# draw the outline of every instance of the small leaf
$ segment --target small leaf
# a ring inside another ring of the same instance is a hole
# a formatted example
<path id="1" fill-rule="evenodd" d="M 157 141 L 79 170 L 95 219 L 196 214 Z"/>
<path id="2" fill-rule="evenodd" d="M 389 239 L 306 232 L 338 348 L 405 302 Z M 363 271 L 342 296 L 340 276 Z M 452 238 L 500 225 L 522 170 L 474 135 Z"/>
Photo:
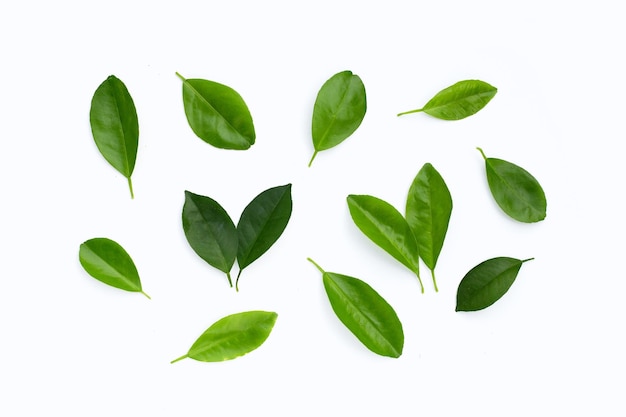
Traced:
<path id="1" fill-rule="evenodd" d="M 195 134 L 204 141 L 218 148 L 240 150 L 245 150 L 255 143 L 255 132 L 252 117 L 246 104 L 240 95 L 230 87 L 211 81 L 200 79 L 185 79 L 180 74 L 176 73 L 183 81 L 183 98 L 185 113 L 189 124 Z"/>
<path id="2" fill-rule="evenodd" d="M 186 354 L 170 362 L 173 363 L 186 358 L 206 362 L 217 362 L 229 360 L 242 356 L 256 349 L 264 343 L 269 336 L 277 319 L 277 314 L 273 312 L 257 311 L 248 311 L 227 316 L 219 320 L 209 327 L 195 342 Z"/>
<path id="3" fill-rule="evenodd" d="M 309 259 L 323 274 L 323 284 L 332 308 L 339 319 L 365 346 L 373 352 L 383 356 L 398 358 L 402 353 L 404 342 L 404 337 L 402 325 L 392 306 L 368 284 L 361 280 L 353 277 L 324 271 L 314 261 Z"/>
<path id="4" fill-rule="evenodd" d="M 261 256 L 276 242 L 286 228 L 292 212 L 291 183 L 283 186 L 274 187 L 264 191 L 254 198 L 243 211 L 237 226 L 238 244 L 237 260 L 240 270 L 237 279 L 237 283 L 242 270 Z"/>
<path id="5" fill-rule="evenodd" d="M 93 238 L 81 244 L 79 250 L 79 261 L 87 273 L 91 276 L 104 283 L 117 288 L 133 292 L 140 292 L 148 298 L 150 298 L 143 290 L 135 264 L 125 249 L 116 242 L 107 238 Z"/>
<path id="6" fill-rule="evenodd" d="M 388 203 L 378 198 L 367 195 L 348 195 L 347 200 L 349 209 L 352 219 L 359 229 L 372 241 L 416 274 L 423 293 L 423 287 L 419 273 L 419 259 L 417 242 L 409 225 L 401 213 Z"/>
<path id="7" fill-rule="evenodd" d="M 447 120 L 459 120 L 465 118 L 474 114 L 481 110 L 494 97 L 497 92 L 496 88 L 485 82 L 478 80 L 465 80 L 457 83 L 438 92 L 423 108 L 400 113 L 399 112 L 398 116 L 422 111 L 436 118 Z"/>
<path id="8" fill-rule="evenodd" d="M 114 168 L 127 178 L 131 195 L 134 199 L 131 177 L 134 169 L 137 153 L 139 132 L 137 115 L 133 100 L 123 82 L 111 74 L 98 88 L 94 94 L 91 102 L 90 121 L 93 138 L 101 154 Z"/>
<path id="9" fill-rule="evenodd" d="M 334 75 L 324 83 L 318 93 L 314 106 L 312 121 L 312 138 L 315 151 L 309 163 L 310 167 L 318 152 L 334 147 L 352 135 L 360 125 L 366 113 L 366 95 L 365 88 L 360 78 L 350 71 L 343 71 Z"/>
<path id="10" fill-rule="evenodd" d="M 464 277 L 458 286 L 456 311 L 474 311 L 483 309 L 490 306 L 502 297 L 508 290 L 515 280 L 522 264 L 532 259 L 521 260 L 507 257 L 497 257 L 485 261 L 471 269 Z"/>
<path id="11" fill-rule="evenodd" d="M 185 201 L 182 213 L 182 222 L 185 235 L 192 249 L 204 260 L 210 265 L 225 273 L 232 288 L 232 282 L 230 276 L 230 271 L 234 263 L 237 254 L 238 240 L 235 225 L 227 213 L 217 202 L 210 198 L 185 191 Z"/>
<path id="12" fill-rule="evenodd" d="M 528 172 L 515 164 L 497 158 L 487 158 L 481 148 L 477 148 L 481 153 L 485 161 L 487 179 L 490 190 L 495 200 L 502 210 L 512 218 L 521 222 L 530 223 L 541 221 L 546 218 L 547 203 L 544 191 L 538 181 Z"/>
<path id="13" fill-rule="evenodd" d="M 438 292 L 434 271 L 439 256 L 442 248 L 447 231 L 452 210 L 452 199 L 448 187 L 439 173 L 429 162 L 421 168 L 410 187 L 407 199 L 406 210 L 406 219 L 416 238 L 420 256 L 426 265 L 431 271 L 434 287 Z"/>

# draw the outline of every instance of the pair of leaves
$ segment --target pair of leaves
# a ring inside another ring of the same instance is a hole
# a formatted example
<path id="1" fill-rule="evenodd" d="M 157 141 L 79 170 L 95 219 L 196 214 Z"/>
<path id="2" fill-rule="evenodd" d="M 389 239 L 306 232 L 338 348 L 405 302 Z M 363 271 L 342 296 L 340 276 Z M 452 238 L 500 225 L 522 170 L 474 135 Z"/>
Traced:
<path id="1" fill-rule="evenodd" d="M 544 191 L 538 181 L 526 170 L 510 162 L 495 158 L 487 158 L 481 148 L 477 148 L 484 158 L 489 188 L 496 202 L 505 213 L 514 219 L 521 222 L 530 223 L 542 221 L 546 217 L 547 203 Z"/>
<path id="2" fill-rule="evenodd" d="M 353 134 L 360 125 L 365 116 L 367 105 L 365 88 L 361 79 L 350 71 L 343 71 L 334 75 L 324 83 L 318 93 L 314 106 L 312 121 L 312 138 L 315 151 L 309 163 L 310 167 L 318 152 L 329 149 L 339 144 Z"/>
<path id="3" fill-rule="evenodd" d="M 236 227 L 228 214 L 219 203 L 209 197 L 185 191 L 185 201 L 182 213 L 182 222 L 186 238 L 194 251 L 210 265 L 225 273 L 232 288 L 230 272 L 236 258 L 239 266 L 236 285 L 237 291 L 239 278 L 243 270 L 267 251 L 278 239 L 285 229 L 290 218 L 292 210 L 291 183 L 283 186 L 274 187 L 264 191 L 255 197 L 243 211 Z"/>
<path id="4" fill-rule="evenodd" d="M 131 176 L 134 169 L 137 153 L 139 132 L 137 115 L 133 100 L 123 82 L 112 74 L 97 88 L 92 98 L 90 112 L 90 123 L 93 137 L 98 149 L 105 159 L 119 172 L 126 177 L 132 198 L 134 198 Z"/>
<path id="5" fill-rule="evenodd" d="M 439 92 L 421 108 L 419 109 L 399 113 L 398 116 L 419 112 L 423 112 L 440 119 L 447 120 L 459 120 L 475 114 L 488 104 L 497 92 L 497 88 L 483 81 L 477 80 L 464 80 L 444 89 Z"/>
<path id="6" fill-rule="evenodd" d="M 309 257 L 308 260 L 316 266 L 322 274 L 323 284 L 332 308 L 339 319 L 369 350 L 382 356 L 397 358 L 402 354 L 404 342 L 404 335 L 402 325 L 396 313 L 386 300 L 375 291 L 370 285 L 359 279 L 344 275 L 325 271 Z"/>
<path id="7" fill-rule="evenodd" d="M 264 343 L 271 333 L 277 318 L 277 314 L 273 312 L 259 311 L 248 311 L 227 316 L 219 320 L 209 327 L 193 344 L 188 353 L 170 362 L 174 363 L 183 359 L 189 358 L 205 362 L 216 362 L 230 360 L 246 354 L 256 349 Z"/>
<path id="8" fill-rule="evenodd" d="M 107 238 L 93 238 L 81 244 L 79 250 L 79 261 L 87 273 L 98 280 L 111 286 L 128 291 L 135 292 L 140 292 L 148 298 L 150 298 L 142 289 L 142 287 L 137 269 L 132 259 L 123 247 L 116 242 Z"/>
<path id="9" fill-rule="evenodd" d="M 474 311 L 486 308 L 493 304 L 498 300 L 509 290 L 516 278 L 523 263 L 534 258 L 522 260 L 508 257 L 498 257 L 484 261 L 470 270 L 464 277 L 458 286 L 456 311 Z"/>
<path id="10" fill-rule="evenodd" d="M 184 108 L 187 120 L 192 130 L 199 138 L 216 147 L 224 149 L 245 150 L 255 143 L 255 131 L 253 121 L 249 109 L 241 96 L 233 89 L 225 85 L 212 81 L 201 79 L 186 79 L 178 73 L 175 74 L 183 81 L 183 98 Z"/>

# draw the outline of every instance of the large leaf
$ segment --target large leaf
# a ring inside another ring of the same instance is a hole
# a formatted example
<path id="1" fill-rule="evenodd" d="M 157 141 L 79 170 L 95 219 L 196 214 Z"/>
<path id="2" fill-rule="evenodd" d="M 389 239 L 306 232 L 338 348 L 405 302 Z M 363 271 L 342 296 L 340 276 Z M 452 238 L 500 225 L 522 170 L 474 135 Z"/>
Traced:
<path id="1" fill-rule="evenodd" d="M 343 71 L 334 75 L 324 83 L 318 93 L 314 106 L 312 121 L 312 138 L 315 151 L 309 163 L 310 167 L 318 152 L 334 147 L 353 134 L 360 125 L 366 113 L 366 95 L 365 88 L 360 78 L 350 71 Z"/>
<path id="2" fill-rule="evenodd" d="M 430 163 L 425 163 L 414 179 L 409 190 L 406 205 L 406 219 L 416 238 L 419 250 L 419 255 L 431 272 L 435 289 L 438 290 L 435 277 L 434 270 L 443 245 L 452 211 L 452 199 L 448 187 L 439 173 Z"/>
<path id="3" fill-rule="evenodd" d="M 217 202 L 210 198 L 185 191 L 185 201 L 182 213 L 182 222 L 185 235 L 192 249 L 209 264 L 225 273 L 232 287 L 230 272 L 236 258 L 238 243 L 237 233 L 233 221 L 224 209 Z"/>
<path id="4" fill-rule="evenodd" d="M 209 327 L 194 343 L 186 354 L 172 361 L 171 363 L 187 358 L 205 362 L 216 362 L 230 360 L 251 352 L 263 344 L 269 336 L 277 319 L 277 314 L 273 312 L 259 311 L 248 311 L 227 316 L 219 320 Z"/>
<path id="5" fill-rule="evenodd" d="M 541 221 L 546 217 L 547 203 L 544 191 L 538 181 L 526 170 L 510 162 L 494 158 L 487 158 L 482 150 L 478 148 L 485 160 L 486 174 L 491 192 L 495 200 L 502 210 L 512 218 L 521 222 L 530 223 Z"/>
<path id="6" fill-rule="evenodd" d="M 93 238 L 81 244 L 79 250 L 79 261 L 88 274 L 102 282 L 111 286 L 128 291 L 135 292 L 139 292 L 150 298 L 142 289 L 142 287 L 137 269 L 132 259 L 123 247 L 116 242 L 107 238 Z"/>
<path id="7" fill-rule="evenodd" d="M 93 138 L 101 154 L 114 168 L 127 178 L 131 196 L 134 197 L 131 178 L 134 169 L 137 153 L 139 132 L 137 115 L 133 100 L 123 82 L 112 74 L 98 87 L 92 98 L 90 112 L 90 122 Z"/>
<path id="8" fill-rule="evenodd" d="M 313 261 L 309 259 L 322 272 L 324 287 L 333 310 L 342 323 L 371 351 L 380 355 L 396 358 L 402 354 L 404 338 L 402 325 L 395 311 L 387 301 L 368 284 L 359 279 L 344 275 L 325 271 Z"/>
<path id="9" fill-rule="evenodd" d="M 211 81 L 200 79 L 186 79 L 177 73 L 183 81 L 183 98 L 185 113 L 189 124 L 193 131 L 198 137 L 217 148 L 241 150 L 247 149 L 255 143 L 255 131 L 251 115 L 246 104 L 240 95 L 230 87 Z"/>
<path id="10" fill-rule="evenodd" d="M 423 287 L 419 273 L 419 255 L 417 241 L 409 225 L 400 212 L 388 203 L 378 198 L 367 195 L 348 195 L 347 200 L 349 209 L 352 219 L 359 229 L 372 241 L 416 274 L 419 280 L 422 292 Z"/>
<path id="11" fill-rule="evenodd" d="M 502 297 L 509 289 L 515 280 L 522 264 L 527 261 L 533 258 L 522 260 L 506 257 L 498 257 L 484 261 L 470 270 L 464 277 L 458 286 L 456 311 L 471 311 L 480 310 L 490 306 Z"/>
<path id="12" fill-rule="evenodd" d="M 254 198 L 243 211 L 237 226 L 238 244 L 237 259 L 240 272 L 266 252 L 278 239 L 286 228 L 292 212 L 291 183 L 283 186 L 274 187 L 264 191 Z"/>
<path id="13" fill-rule="evenodd" d="M 485 82 L 478 80 L 464 80 L 442 90 L 435 95 L 423 108 L 400 113 L 399 112 L 398 116 L 422 111 L 436 118 L 447 120 L 457 120 L 465 118 L 474 114 L 481 110 L 494 97 L 498 89 Z"/>

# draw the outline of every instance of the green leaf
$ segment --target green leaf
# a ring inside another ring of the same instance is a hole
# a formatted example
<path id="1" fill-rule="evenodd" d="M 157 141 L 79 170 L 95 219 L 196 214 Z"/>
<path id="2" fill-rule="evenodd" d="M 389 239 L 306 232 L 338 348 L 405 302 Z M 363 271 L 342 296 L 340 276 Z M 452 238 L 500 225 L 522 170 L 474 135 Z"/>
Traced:
<path id="1" fill-rule="evenodd" d="M 90 121 L 93 138 L 101 154 L 114 168 L 127 178 L 131 195 L 134 199 L 131 177 L 134 169 L 137 153 L 139 132 L 137 115 L 133 100 L 123 82 L 111 74 L 98 88 L 92 97 L 90 112 Z"/>
<path id="2" fill-rule="evenodd" d="M 401 213 L 388 203 L 378 198 L 367 195 L 348 195 L 347 200 L 349 209 L 352 219 L 359 229 L 372 241 L 416 274 L 423 292 L 423 287 L 419 273 L 419 255 L 417 242 L 409 225 Z"/>
<path id="3" fill-rule="evenodd" d="M 150 298 L 143 290 L 135 264 L 125 249 L 116 242 L 107 238 L 93 238 L 81 244 L 79 250 L 79 261 L 87 273 L 94 278 L 104 283 L 117 288 L 133 292 L 140 292 L 148 298 Z"/>
<path id="4" fill-rule="evenodd" d="M 494 97 L 498 89 L 485 82 L 478 80 L 464 80 L 442 90 L 435 95 L 423 108 L 400 113 L 399 112 L 398 116 L 422 111 L 436 118 L 447 120 L 459 120 L 465 118 L 474 114 L 481 110 Z"/>
<path id="5" fill-rule="evenodd" d="M 485 161 L 487 180 L 493 197 L 502 210 L 512 218 L 521 222 L 530 223 L 541 221 L 546 217 L 547 203 L 544 191 L 538 181 L 528 172 L 515 164 L 497 158 L 487 158 L 481 148 L 477 148 L 481 153 Z"/>
<path id="6" fill-rule="evenodd" d="M 264 343 L 269 336 L 277 319 L 277 314 L 273 312 L 259 311 L 248 311 L 227 316 L 219 320 L 209 327 L 195 342 L 186 354 L 170 362 L 173 363 L 186 358 L 206 362 L 217 362 L 229 360 L 242 356 L 256 349 Z"/>
<path id="7" fill-rule="evenodd" d="M 439 173 L 430 163 L 425 163 L 413 181 L 409 190 L 406 206 L 406 219 L 417 240 L 420 257 L 431 271 L 434 287 L 438 292 L 434 271 L 439 256 L 442 248 L 447 231 L 452 210 L 452 199 L 448 187 Z"/>
<path id="8" fill-rule="evenodd" d="M 312 121 L 312 138 L 315 151 L 309 163 L 310 167 L 318 152 L 334 147 L 352 135 L 360 125 L 366 113 L 366 95 L 365 88 L 360 78 L 350 71 L 343 71 L 334 75 L 324 83 L 318 93 L 314 106 Z"/>
<path id="9" fill-rule="evenodd" d="M 217 202 L 210 198 L 185 191 L 185 201 L 182 213 L 182 222 L 185 235 L 192 249 L 204 260 L 210 265 L 226 273 L 229 283 L 232 287 L 230 272 L 237 254 L 238 240 L 235 225 L 227 213 Z"/>
<path id="10" fill-rule="evenodd" d="M 276 242 L 286 228 L 292 212 L 291 183 L 283 186 L 274 187 L 264 191 L 254 198 L 243 211 L 237 226 L 238 244 L 237 260 L 240 270 L 237 279 L 237 284 L 242 270 L 261 256 Z"/>
<path id="11" fill-rule="evenodd" d="M 360 279 L 335 273 L 326 272 L 310 258 L 307 259 L 323 273 L 323 284 L 332 308 L 339 319 L 365 346 L 373 352 L 383 356 L 398 358 L 402 353 L 404 341 L 404 337 L 402 325 L 396 313 L 383 297 L 378 294 L 372 287 Z"/>
<path id="12" fill-rule="evenodd" d="M 523 263 L 532 259 L 521 260 L 507 257 L 498 257 L 484 261 L 470 270 L 464 277 L 458 286 L 456 311 L 474 311 L 483 309 L 490 306 L 502 297 L 508 290 L 514 282 Z"/>
<path id="13" fill-rule="evenodd" d="M 183 81 L 183 98 L 185 113 L 189 124 L 195 134 L 204 141 L 218 148 L 240 150 L 245 150 L 255 143 L 255 132 L 252 117 L 246 104 L 240 95 L 230 87 L 211 81 L 200 79 L 185 79 L 180 74 L 176 73 Z"/>

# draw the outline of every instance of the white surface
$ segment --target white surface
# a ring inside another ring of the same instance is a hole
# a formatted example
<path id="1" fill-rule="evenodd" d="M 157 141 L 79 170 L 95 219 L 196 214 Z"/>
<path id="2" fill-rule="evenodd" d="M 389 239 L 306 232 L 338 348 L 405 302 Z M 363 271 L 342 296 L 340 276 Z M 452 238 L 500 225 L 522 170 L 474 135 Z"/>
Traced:
<path id="1" fill-rule="evenodd" d="M 0 415 L 128 416 L 135 415 L 360 415 L 431 416 L 624 415 L 624 268 L 624 78 L 622 5 L 614 1 L 531 1 L 518 5 L 495 1 L 379 2 L 321 0 L 314 2 L 244 1 L 110 2 L 5 2 L 0 8 L 1 65 L 0 70 L 0 151 L 2 270 L 0 281 Z M 344 197 L 353 192 L 379 196 L 402 210 L 410 182 L 424 162 L 432 162 L 448 183 L 454 200 L 453 217 L 437 270 L 440 292 L 435 294 L 426 273 L 424 296 L 410 272 L 364 237 L 350 219 Z M 180 219 L 184 189 L 216 198 L 236 220 L 252 197 L 271 186 L 293 183 L 294 212 L 287 230 L 269 252 L 243 272 L 239 294 L 228 288 L 224 275 L 201 261 L 185 242 Z M 366 350 L 334 317 L 323 291 L 320 274 L 305 258 L 312 257 L 327 270 L 359 277 L 374 286 L 395 308 L 405 328 L 405 351 L 398 360 L 379 357 Z M 250 106 L 258 141 L 248 152 L 216 150 L 193 135 L 185 119 L 177 70 L 186 77 L 211 79 L 236 88 Z M 133 178 L 136 198 L 131 201 L 124 178 L 103 160 L 92 141 L 88 118 L 91 95 L 110 73 L 123 79 L 135 101 L 140 122 L 140 144 Z M 338 147 L 319 153 L 311 169 L 310 119 L 316 92 L 329 76 L 346 68 L 362 76 L 368 95 L 368 113 L 358 132 Z M 188 360 L 171 365 L 211 323 L 227 314 L 254 309 L 274 310 L 280 314 L 272 335 L 261 348 L 237 360 L 212 365 Z M 523 225 L 506 218 L 491 200 L 477 146 L 490 155 L 522 165 L 539 179 L 548 197 L 548 215 L 544 223 Z M 457 283 L 472 266 L 493 256 L 531 257 L 506 297 L 485 311 L 470 314 L 454 313 Z M 122 244 L 136 261 L 145 290 L 153 299 L 109 288 L 87 276 L 77 260 L 79 243 L 96 236 L 107 236 Z M 396 118 L 395 113 L 419 107 L 443 87 L 468 78 L 479 78 L 500 88 L 496 96 L 481 113 L 459 122 L 442 122 L 421 114 Z"/>

